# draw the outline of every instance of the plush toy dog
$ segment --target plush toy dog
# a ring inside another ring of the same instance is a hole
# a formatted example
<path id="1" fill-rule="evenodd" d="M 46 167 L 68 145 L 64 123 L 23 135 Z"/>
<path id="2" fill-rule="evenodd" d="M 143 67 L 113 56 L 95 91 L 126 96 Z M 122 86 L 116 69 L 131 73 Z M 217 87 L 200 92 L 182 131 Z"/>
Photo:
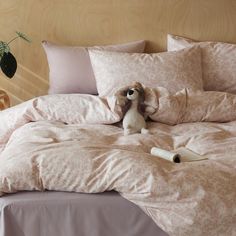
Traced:
<path id="1" fill-rule="evenodd" d="M 127 135 L 137 133 L 148 133 L 148 131 L 146 128 L 146 124 L 144 116 L 144 112 L 142 110 L 142 106 L 144 103 L 145 96 L 144 94 L 144 90 L 141 84 L 137 82 L 136 82 L 133 87 L 129 88 L 126 96 L 129 102 L 128 103 L 129 108 L 128 109 L 124 116 L 123 121 L 124 135 Z"/>

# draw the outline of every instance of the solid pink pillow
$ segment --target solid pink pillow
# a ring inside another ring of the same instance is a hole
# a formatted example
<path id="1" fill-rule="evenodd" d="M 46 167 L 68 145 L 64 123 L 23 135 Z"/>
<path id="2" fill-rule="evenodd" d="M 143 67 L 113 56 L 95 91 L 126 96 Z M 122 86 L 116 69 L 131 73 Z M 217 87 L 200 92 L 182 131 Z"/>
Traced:
<path id="1" fill-rule="evenodd" d="M 202 55 L 203 84 L 205 90 L 210 91 L 221 91 L 228 92 L 236 94 L 236 44 L 232 44 L 220 42 L 197 42 L 193 40 L 186 38 L 173 35 L 168 35 L 168 51 L 173 51 L 178 50 L 195 45 L 199 45 L 201 47 Z"/>
<path id="2" fill-rule="evenodd" d="M 141 40 L 124 44 L 103 46 L 88 47 L 70 46 L 61 46 L 45 41 L 41 42 L 44 48 L 46 53 L 49 67 L 49 94 L 63 93 L 67 94 L 72 93 L 97 94 L 97 89 L 93 71 L 88 53 L 88 49 L 96 49 L 114 51 L 120 52 L 141 53 L 145 50 L 145 41 Z"/>

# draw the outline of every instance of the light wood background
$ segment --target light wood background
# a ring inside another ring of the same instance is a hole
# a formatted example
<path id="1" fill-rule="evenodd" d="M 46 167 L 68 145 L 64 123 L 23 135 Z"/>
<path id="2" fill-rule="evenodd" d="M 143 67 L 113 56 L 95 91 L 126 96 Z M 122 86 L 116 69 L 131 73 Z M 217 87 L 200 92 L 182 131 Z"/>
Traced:
<path id="1" fill-rule="evenodd" d="M 19 40 L 12 45 L 12 51 L 18 62 L 18 69 L 14 78 L 9 81 L 0 71 L 0 89 L 7 91 L 10 96 L 13 105 L 29 99 L 35 96 L 46 94 L 48 87 L 48 69 L 45 55 L 40 43 L 44 39 L 60 44 L 71 45 L 95 45 L 119 43 L 142 39 L 148 40 L 147 52 L 154 52 L 166 50 L 166 37 L 167 33 L 171 33 L 188 37 L 198 40 L 209 40 L 222 41 L 236 43 L 236 0 L 5 0 L 1 0 L 0 5 L 0 40 L 7 41 L 13 37 L 16 30 L 21 31 L 31 37 L 33 43 L 29 44 Z"/>

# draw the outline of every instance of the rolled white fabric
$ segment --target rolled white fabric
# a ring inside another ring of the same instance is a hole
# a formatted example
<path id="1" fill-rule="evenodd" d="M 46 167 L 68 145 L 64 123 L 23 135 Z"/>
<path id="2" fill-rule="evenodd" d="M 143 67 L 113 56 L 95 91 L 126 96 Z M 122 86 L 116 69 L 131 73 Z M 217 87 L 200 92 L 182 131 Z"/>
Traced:
<path id="1" fill-rule="evenodd" d="M 157 156 L 166 160 L 177 163 L 180 163 L 180 155 L 177 153 L 175 153 L 165 150 L 155 147 L 154 146 L 151 150 L 151 154 L 155 156 Z"/>

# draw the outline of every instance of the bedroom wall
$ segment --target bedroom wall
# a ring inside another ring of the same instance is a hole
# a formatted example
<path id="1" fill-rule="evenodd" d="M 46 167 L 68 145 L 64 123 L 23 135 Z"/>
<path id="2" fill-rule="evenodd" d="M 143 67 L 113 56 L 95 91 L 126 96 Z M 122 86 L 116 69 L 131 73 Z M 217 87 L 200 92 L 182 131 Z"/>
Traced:
<path id="1" fill-rule="evenodd" d="M 18 69 L 14 79 L 9 80 L 0 72 L 0 88 L 6 90 L 10 96 L 12 104 L 16 104 L 33 97 L 47 93 L 48 85 L 48 70 L 46 58 L 43 50 L 41 46 L 41 40 L 46 39 L 60 44 L 75 45 L 87 45 L 120 43 L 140 39 L 144 39 L 148 40 L 147 52 L 154 52 L 166 50 L 166 34 L 169 33 L 190 37 L 197 40 L 215 40 L 236 43 L 236 30 L 235 26 L 236 18 L 236 0 L 230 0 L 128 0 L 24 0 L 9 0 L 0 2 L 0 40 L 7 41 L 13 37 L 16 30 L 26 33 L 33 41 L 30 45 L 21 40 L 19 40 L 12 45 L 12 51 L 18 61 Z"/>

